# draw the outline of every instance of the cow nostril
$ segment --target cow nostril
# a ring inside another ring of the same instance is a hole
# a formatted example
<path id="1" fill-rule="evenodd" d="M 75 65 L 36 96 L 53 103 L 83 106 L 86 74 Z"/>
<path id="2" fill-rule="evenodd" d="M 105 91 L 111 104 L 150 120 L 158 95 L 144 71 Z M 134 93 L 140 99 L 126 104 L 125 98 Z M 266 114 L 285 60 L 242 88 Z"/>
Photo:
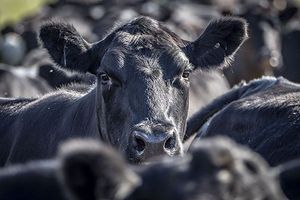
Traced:
<path id="1" fill-rule="evenodd" d="M 145 149 L 146 145 L 144 141 L 145 140 L 140 139 L 142 138 L 136 137 L 134 139 L 134 147 L 136 151 L 140 154 L 142 154 Z"/>
<path id="2" fill-rule="evenodd" d="M 172 151 L 176 146 L 176 141 L 175 137 L 170 137 L 165 141 L 164 145 L 164 149 L 168 151 Z"/>

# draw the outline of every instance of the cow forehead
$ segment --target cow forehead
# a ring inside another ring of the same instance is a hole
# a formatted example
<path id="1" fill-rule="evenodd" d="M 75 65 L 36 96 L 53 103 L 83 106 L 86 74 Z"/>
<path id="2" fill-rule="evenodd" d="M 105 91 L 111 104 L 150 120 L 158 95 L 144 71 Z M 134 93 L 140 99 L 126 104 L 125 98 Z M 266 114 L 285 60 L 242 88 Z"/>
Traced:
<path id="1" fill-rule="evenodd" d="M 117 47 L 121 47 L 129 51 L 139 53 L 142 51 L 146 52 L 148 51 L 153 52 L 174 49 L 179 49 L 179 48 L 176 43 L 172 38 L 171 36 L 167 36 L 164 34 L 165 36 L 154 34 L 137 33 L 135 34 L 130 33 L 121 31 L 121 32 L 116 33 L 115 37 L 112 43 L 112 46 Z"/>
<path id="2" fill-rule="evenodd" d="M 192 69 L 192 66 L 184 52 L 179 48 L 168 48 L 164 47 L 160 48 L 154 48 L 147 46 L 137 46 L 134 48 L 126 48 L 122 45 L 112 45 L 106 53 L 103 59 L 103 62 L 106 67 L 116 70 L 126 71 L 132 69 L 137 70 L 141 72 L 147 72 L 147 74 L 158 70 L 166 73 L 168 72 L 181 71 L 184 69 Z"/>

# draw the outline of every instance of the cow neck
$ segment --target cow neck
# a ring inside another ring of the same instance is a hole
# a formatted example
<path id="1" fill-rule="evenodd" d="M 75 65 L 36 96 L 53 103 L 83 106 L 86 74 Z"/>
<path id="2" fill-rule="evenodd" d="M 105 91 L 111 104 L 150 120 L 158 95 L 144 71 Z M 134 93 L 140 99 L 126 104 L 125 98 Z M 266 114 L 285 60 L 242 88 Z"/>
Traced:
<path id="1" fill-rule="evenodd" d="M 111 140 L 110 139 L 107 133 L 105 113 L 105 109 L 103 101 L 103 97 L 101 95 L 99 96 L 96 94 L 101 94 L 101 91 L 98 92 L 97 84 L 95 84 L 91 90 L 86 94 L 82 97 L 80 98 L 79 103 L 77 106 L 77 110 L 88 110 L 86 114 L 89 121 L 88 123 L 89 125 L 88 126 L 92 127 L 93 132 L 97 132 L 97 137 L 98 137 L 104 142 L 109 144 Z M 81 120 L 88 120 L 86 119 L 78 119 Z"/>
<path id="2" fill-rule="evenodd" d="M 97 110 L 96 93 L 96 89 L 94 86 L 93 88 L 81 97 L 79 98 L 77 102 L 74 106 L 76 107 L 76 111 L 74 114 L 74 118 L 73 123 L 80 124 L 84 124 L 85 127 L 80 127 L 87 133 L 80 133 L 83 134 L 90 135 L 102 138 L 98 127 L 98 118 L 96 108 Z"/>

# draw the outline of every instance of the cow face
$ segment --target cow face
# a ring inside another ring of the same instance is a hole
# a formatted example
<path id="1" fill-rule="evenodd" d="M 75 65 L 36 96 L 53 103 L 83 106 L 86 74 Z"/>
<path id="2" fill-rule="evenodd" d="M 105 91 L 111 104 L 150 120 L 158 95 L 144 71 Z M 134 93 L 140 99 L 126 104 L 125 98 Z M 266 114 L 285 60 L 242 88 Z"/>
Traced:
<path id="1" fill-rule="evenodd" d="M 246 37 L 246 23 L 240 19 L 234 18 L 226 18 L 214 21 L 209 25 L 204 33 L 194 42 L 183 41 L 176 35 L 156 21 L 147 17 L 140 17 L 115 30 L 104 39 L 94 44 L 87 44 L 72 26 L 60 23 L 49 23 L 43 26 L 40 34 L 40 38 L 54 60 L 59 66 L 69 69 L 85 72 L 89 71 L 97 75 L 96 94 L 97 112 L 100 134 L 104 140 L 112 144 L 124 152 L 129 160 L 133 162 L 142 162 L 153 156 L 161 154 L 175 155 L 182 153 L 182 141 L 185 130 L 188 105 L 189 75 L 193 70 L 223 66 L 227 64 Z"/>

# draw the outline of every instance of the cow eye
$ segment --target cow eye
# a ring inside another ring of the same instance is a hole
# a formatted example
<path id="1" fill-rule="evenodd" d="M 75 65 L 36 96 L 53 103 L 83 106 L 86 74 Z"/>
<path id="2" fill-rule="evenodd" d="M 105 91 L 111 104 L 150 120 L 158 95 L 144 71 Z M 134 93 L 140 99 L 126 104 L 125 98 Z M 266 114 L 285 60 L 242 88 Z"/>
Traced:
<path id="1" fill-rule="evenodd" d="M 100 74 L 100 76 L 102 84 L 106 84 L 110 81 L 110 77 L 105 73 L 101 73 L 103 74 Z"/>
<path id="2" fill-rule="evenodd" d="M 184 79 L 188 79 L 190 74 L 190 71 L 186 70 L 185 70 L 182 75 L 182 76 Z"/>

